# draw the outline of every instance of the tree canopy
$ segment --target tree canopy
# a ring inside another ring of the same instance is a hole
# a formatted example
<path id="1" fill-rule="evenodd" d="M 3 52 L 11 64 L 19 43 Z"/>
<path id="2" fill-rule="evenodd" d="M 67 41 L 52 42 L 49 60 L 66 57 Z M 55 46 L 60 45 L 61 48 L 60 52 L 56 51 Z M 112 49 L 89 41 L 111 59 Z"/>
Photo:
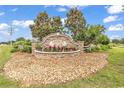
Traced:
<path id="1" fill-rule="evenodd" d="M 87 24 L 83 14 L 81 11 L 76 8 L 71 8 L 73 9 L 70 9 L 68 13 L 66 15 L 67 18 L 66 19 L 64 22 L 64 26 L 61 20 L 61 17 L 60 16 L 50 17 L 49 16 L 47 13 L 48 12 L 41 12 L 34 21 L 34 24 L 30 26 L 32 32 L 32 36 L 39 39 L 40 40 L 42 40 L 42 38 L 51 33 L 62 32 L 68 32 L 68 31 L 72 33 L 72 38 L 77 41 L 77 40 L 84 41 L 85 46 L 86 45 L 95 44 L 101 43 L 102 44 L 108 44 L 109 42 L 109 38 L 104 34 L 105 30 L 104 26 L 99 24 L 95 25 L 91 25 Z"/>
<path id="2" fill-rule="evenodd" d="M 76 37 L 77 40 L 84 41 L 85 46 L 86 45 L 93 44 L 97 43 L 100 36 L 101 36 L 105 29 L 104 26 L 100 25 L 87 25 L 84 30 L 83 28 L 82 30 Z"/>
<path id="3" fill-rule="evenodd" d="M 124 38 L 120 39 L 114 39 L 113 38 L 112 43 L 119 44 L 124 44 Z"/>
<path id="4" fill-rule="evenodd" d="M 51 33 L 53 33 L 58 32 L 62 30 L 62 25 L 61 18 L 59 16 L 55 17 L 49 17 L 47 13 L 45 12 L 41 12 L 34 21 L 34 24 L 32 25 L 30 25 L 30 27 L 32 31 L 32 36 L 39 39 L 40 40 L 42 40 L 42 38 Z"/>
<path id="5" fill-rule="evenodd" d="M 68 30 L 72 32 L 73 36 L 74 40 L 76 36 L 81 32 L 84 27 L 85 29 L 86 22 L 85 17 L 84 19 L 83 13 L 76 8 L 72 8 L 67 14 L 66 17 L 67 15 L 67 19 L 65 21 L 65 28 L 66 26 Z"/>

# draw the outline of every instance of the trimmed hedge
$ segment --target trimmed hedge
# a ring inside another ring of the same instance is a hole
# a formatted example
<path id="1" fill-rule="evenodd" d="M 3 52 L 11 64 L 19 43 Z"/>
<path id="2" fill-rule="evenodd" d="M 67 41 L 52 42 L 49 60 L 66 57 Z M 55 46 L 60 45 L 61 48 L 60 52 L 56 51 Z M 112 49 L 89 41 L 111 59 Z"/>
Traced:
<path id="1" fill-rule="evenodd" d="M 85 52 L 92 52 L 105 51 L 112 48 L 111 45 L 105 45 L 100 44 L 96 45 L 92 45 L 89 47 L 84 49 Z"/>
<path id="2" fill-rule="evenodd" d="M 19 40 L 21 41 L 16 41 L 13 45 L 13 50 L 12 48 L 11 52 L 15 52 L 19 51 L 22 52 L 26 52 L 31 53 L 32 52 L 31 41 L 29 40 Z"/>

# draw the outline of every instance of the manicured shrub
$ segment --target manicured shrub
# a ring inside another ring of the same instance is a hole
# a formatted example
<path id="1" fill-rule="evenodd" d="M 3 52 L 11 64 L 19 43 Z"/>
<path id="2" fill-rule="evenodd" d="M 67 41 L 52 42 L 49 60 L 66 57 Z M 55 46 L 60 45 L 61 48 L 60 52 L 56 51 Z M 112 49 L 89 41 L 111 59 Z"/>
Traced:
<path id="1" fill-rule="evenodd" d="M 93 52 L 90 46 L 89 48 L 85 48 L 84 51 L 89 53 L 92 52 Z"/>
<path id="2" fill-rule="evenodd" d="M 42 46 L 40 44 L 36 44 L 35 48 L 38 50 L 42 50 Z"/>
<path id="3" fill-rule="evenodd" d="M 31 46 L 27 45 L 25 45 L 22 51 L 23 52 L 31 53 L 32 51 Z"/>
<path id="4" fill-rule="evenodd" d="M 101 50 L 105 50 L 104 51 L 108 48 L 104 45 L 102 45 L 101 48 Z"/>
<path id="5" fill-rule="evenodd" d="M 11 52 L 14 53 L 12 52 L 17 52 L 18 50 L 16 48 L 12 48 Z"/>
<path id="6" fill-rule="evenodd" d="M 118 45 L 119 44 L 112 43 L 111 46 L 113 47 L 117 47 Z"/>
<path id="7" fill-rule="evenodd" d="M 105 51 L 112 48 L 111 47 L 110 45 L 109 45 L 101 45 L 101 50 Z"/>
<path id="8" fill-rule="evenodd" d="M 105 45 L 100 44 L 96 45 L 92 45 L 89 47 L 84 49 L 85 52 L 92 52 L 105 51 L 112 48 L 111 45 Z"/>
<path id="9" fill-rule="evenodd" d="M 19 51 L 22 52 L 26 52 L 31 53 L 32 52 L 31 49 L 32 51 L 31 45 L 31 41 L 29 40 L 23 39 L 19 40 L 21 39 L 18 40 L 18 38 L 16 42 L 15 40 L 15 43 L 13 45 L 13 50 L 12 48 L 11 52 L 15 52 Z"/>

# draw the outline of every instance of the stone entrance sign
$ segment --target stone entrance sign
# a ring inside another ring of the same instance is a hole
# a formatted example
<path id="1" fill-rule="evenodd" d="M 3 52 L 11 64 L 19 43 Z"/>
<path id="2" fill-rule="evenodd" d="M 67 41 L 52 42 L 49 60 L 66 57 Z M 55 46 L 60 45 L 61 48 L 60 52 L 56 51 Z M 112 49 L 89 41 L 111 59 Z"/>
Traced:
<path id="1" fill-rule="evenodd" d="M 54 54 L 60 55 L 67 54 L 65 55 L 70 55 L 74 54 L 79 53 L 79 51 L 83 50 L 83 41 L 81 41 L 75 42 L 70 36 L 63 34 L 58 33 L 55 33 L 51 34 L 43 38 L 42 41 L 37 43 L 38 42 L 33 42 L 32 45 L 32 50 L 33 54 L 37 55 L 40 54 L 44 55 L 48 54 L 46 55 L 50 54 L 49 55 L 53 54 L 56 55 Z M 41 49 L 37 49 L 37 47 L 36 49 L 37 45 L 41 47 Z"/>

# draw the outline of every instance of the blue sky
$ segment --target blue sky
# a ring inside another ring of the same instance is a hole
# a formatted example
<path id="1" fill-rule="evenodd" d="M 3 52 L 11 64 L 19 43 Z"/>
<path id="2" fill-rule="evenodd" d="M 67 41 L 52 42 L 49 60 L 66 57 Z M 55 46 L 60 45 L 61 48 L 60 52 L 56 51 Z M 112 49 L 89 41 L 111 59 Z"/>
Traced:
<path id="1" fill-rule="evenodd" d="M 47 6 L 39 5 L 41 6 L 35 5 L 31 5 L 33 6 L 28 5 L 24 6 L 23 5 L 15 6 L 9 5 L 11 6 L 0 6 L 0 42 L 5 41 L 7 41 L 11 39 L 15 40 L 16 38 L 20 37 L 24 37 L 28 39 L 31 39 L 32 36 L 31 33 L 29 26 L 31 24 L 33 24 L 33 20 L 35 19 L 39 12 L 41 12 L 46 11 L 49 15 L 50 16 L 59 16 L 62 18 L 62 22 L 65 18 L 66 20 L 66 14 L 72 7 L 76 7 L 83 12 L 84 16 L 87 21 L 88 24 L 100 24 L 105 26 L 106 30 L 105 34 L 109 36 L 110 39 L 119 38 L 120 38 L 124 37 L 124 11 L 122 11 L 122 6 L 111 6 L 101 5 L 97 6 L 93 5 L 89 6 L 66 6 L 62 5 L 56 6 Z M 10 26 L 13 25 L 14 32 L 11 38 L 8 32 L 10 31 Z"/>

